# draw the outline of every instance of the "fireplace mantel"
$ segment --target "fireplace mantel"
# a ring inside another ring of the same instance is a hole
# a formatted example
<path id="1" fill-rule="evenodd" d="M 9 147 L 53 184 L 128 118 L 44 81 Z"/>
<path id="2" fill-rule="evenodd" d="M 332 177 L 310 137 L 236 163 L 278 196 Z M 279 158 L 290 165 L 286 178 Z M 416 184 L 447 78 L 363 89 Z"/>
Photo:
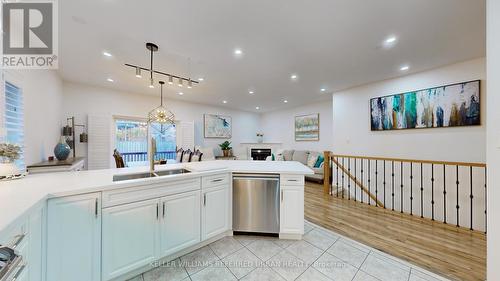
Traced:
<path id="1" fill-rule="evenodd" d="M 274 153 L 278 150 L 282 148 L 282 143 L 278 142 L 261 142 L 263 143 L 255 142 L 248 142 L 244 143 L 240 143 L 241 147 L 246 148 L 247 159 L 251 160 L 251 150 L 254 149 L 271 149 L 271 152 Z"/>

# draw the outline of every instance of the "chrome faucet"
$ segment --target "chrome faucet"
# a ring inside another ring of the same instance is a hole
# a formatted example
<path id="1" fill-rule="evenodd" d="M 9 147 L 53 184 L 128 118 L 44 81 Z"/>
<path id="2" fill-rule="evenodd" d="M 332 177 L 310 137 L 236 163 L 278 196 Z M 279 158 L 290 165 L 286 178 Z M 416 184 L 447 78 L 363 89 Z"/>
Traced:
<path id="1" fill-rule="evenodd" d="M 149 158 L 150 169 L 150 173 L 154 173 L 155 169 L 155 161 L 156 147 L 156 142 L 154 137 L 151 137 L 151 149 L 149 157 L 150 159 Z"/>

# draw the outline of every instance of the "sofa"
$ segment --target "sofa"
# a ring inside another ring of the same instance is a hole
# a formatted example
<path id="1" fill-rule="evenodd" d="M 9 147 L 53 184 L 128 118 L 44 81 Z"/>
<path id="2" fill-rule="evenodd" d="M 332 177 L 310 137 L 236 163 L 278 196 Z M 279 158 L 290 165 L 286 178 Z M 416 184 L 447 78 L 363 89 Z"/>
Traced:
<path id="1" fill-rule="evenodd" d="M 306 180 L 309 180 L 319 182 L 323 182 L 324 178 L 324 164 L 323 153 L 315 151 L 295 150 L 280 150 L 275 154 L 268 158 L 268 160 L 281 161 L 296 161 L 301 163 L 307 166 L 313 170 L 314 174 L 305 176 Z"/>

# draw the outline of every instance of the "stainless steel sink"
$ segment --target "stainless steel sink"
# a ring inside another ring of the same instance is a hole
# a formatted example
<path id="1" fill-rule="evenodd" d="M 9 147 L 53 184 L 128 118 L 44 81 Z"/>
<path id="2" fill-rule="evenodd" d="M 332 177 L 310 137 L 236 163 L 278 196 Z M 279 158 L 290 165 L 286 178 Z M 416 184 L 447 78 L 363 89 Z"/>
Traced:
<path id="1" fill-rule="evenodd" d="M 190 173 L 190 171 L 185 169 L 174 169 L 172 170 L 167 170 L 159 171 L 155 171 L 155 174 L 159 176 L 173 175 L 178 174 Z"/>
<path id="2" fill-rule="evenodd" d="M 181 174 L 188 173 L 191 171 L 184 169 L 173 169 L 171 170 L 156 171 L 152 173 L 149 172 L 132 174 L 115 175 L 114 174 L 113 179 L 114 182 L 118 181 L 122 181 L 138 179 L 147 178 L 159 177 L 163 176 Z"/>
<path id="3" fill-rule="evenodd" d="M 113 177 L 113 181 L 123 181 L 136 179 L 147 178 L 157 177 L 158 176 L 154 173 L 147 172 L 147 173 L 128 174 L 120 175 L 114 175 Z"/>

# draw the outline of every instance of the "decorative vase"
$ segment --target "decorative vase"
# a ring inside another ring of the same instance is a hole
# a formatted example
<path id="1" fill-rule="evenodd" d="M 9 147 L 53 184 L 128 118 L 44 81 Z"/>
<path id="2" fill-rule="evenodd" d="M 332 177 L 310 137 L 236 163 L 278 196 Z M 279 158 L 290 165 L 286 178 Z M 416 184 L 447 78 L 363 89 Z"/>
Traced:
<path id="1" fill-rule="evenodd" d="M 225 157 L 229 157 L 230 156 L 229 153 L 230 155 L 230 150 L 229 149 L 227 150 L 222 150 L 223 152 L 223 156 Z"/>
<path id="2" fill-rule="evenodd" d="M 65 138 L 62 136 L 59 143 L 55 146 L 54 150 L 54 154 L 57 159 L 61 161 L 66 160 L 68 157 L 70 153 L 71 149 L 69 145 L 66 142 Z"/>
<path id="3" fill-rule="evenodd" d="M 0 179 L 8 179 L 12 178 L 21 174 L 21 173 L 18 168 L 14 162 L 0 162 Z"/>
<path id="4" fill-rule="evenodd" d="M 258 136 L 257 139 L 258 143 L 263 143 L 263 136 Z"/>

